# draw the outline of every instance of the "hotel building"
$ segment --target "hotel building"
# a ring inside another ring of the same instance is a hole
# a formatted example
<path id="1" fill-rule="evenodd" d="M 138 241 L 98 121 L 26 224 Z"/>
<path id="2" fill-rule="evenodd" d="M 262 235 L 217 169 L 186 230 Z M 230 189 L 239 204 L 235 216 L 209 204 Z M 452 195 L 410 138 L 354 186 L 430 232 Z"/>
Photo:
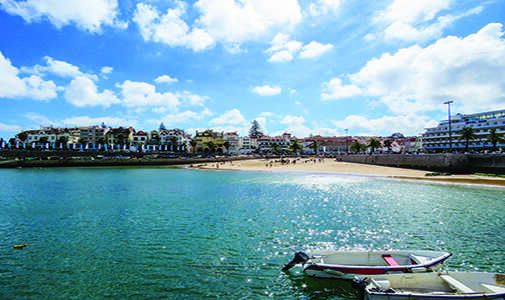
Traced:
<path id="1" fill-rule="evenodd" d="M 465 151 L 465 140 L 461 138 L 461 132 L 464 127 L 473 127 L 476 138 L 470 141 L 468 151 L 473 151 L 492 150 L 493 145 L 489 140 L 489 134 L 491 129 L 495 128 L 497 134 L 503 137 L 505 130 L 505 110 L 494 111 L 471 114 L 458 114 L 451 117 L 451 138 L 449 141 L 449 120 L 441 121 L 437 127 L 427 128 L 425 133 L 422 136 L 424 149 L 428 152 L 442 152 L 450 150 L 450 140 L 452 144 L 452 150 L 460 152 Z M 497 144 L 497 148 L 505 147 L 505 143 L 503 141 Z"/>

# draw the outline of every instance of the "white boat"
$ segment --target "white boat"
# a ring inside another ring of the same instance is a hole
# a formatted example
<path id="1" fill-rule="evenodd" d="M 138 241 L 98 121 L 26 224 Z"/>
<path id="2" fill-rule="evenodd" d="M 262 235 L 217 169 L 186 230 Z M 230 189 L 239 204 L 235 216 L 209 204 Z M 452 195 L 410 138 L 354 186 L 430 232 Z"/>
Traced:
<path id="1" fill-rule="evenodd" d="M 500 298 L 505 300 L 505 274 L 477 272 L 426 272 L 422 273 L 380 275 L 370 276 L 362 280 L 361 284 L 364 286 L 364 294 L 365 300 L 420 300 L 477 299 L 475 300 L 484 299 L 488 300 Z"/>
<path id="2" fill-rule="evenodd" d="M 357 275 L 372 275 L 387 274 L 401 272 L 423 271 L 436 269 L 453 254 L 446 252 L 422 250 L 384 250 L 380 251 L 338 251 L 334 252 L 322 251 L 312 252 L 309 254 L 302 252 L 297 252 L 294 259 L 291 262 L 284 266 L 283 270 L 288 270 L 294 266 L 300 264 L 304 267 L 304 272 L 309 276 L 324 278 L 329 278 L 352 279 Z"/>

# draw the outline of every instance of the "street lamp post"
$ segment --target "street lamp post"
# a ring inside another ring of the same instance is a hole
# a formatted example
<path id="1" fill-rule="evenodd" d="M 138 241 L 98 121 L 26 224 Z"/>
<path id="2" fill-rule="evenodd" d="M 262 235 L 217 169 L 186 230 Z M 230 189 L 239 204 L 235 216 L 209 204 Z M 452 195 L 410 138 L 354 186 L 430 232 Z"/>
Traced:
<path id="1" fill-rule="evenodd" d="M 346 133 L 346 154 L 348 154 L 349 153 L 348 148 L 348 129 L 345 129 Z"/>
<path id="2" fill-rule="evenodd" d="M 449 153 L 452 153 L 452 135 L 451 124 L 451 120 L 450 105 L 454 102 L 452 100 L 448 101 L 447 101 L 443 103 L 448 105 L 448 113 L 449 131 Z"/>

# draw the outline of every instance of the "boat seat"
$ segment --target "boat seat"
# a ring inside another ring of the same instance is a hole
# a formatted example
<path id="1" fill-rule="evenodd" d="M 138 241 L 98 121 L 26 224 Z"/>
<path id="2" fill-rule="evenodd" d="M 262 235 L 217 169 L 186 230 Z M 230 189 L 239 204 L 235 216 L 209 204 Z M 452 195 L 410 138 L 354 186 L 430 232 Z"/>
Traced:
<path id="1" fill-rule="evenodd" d="M 399 263 L 390 255 L 382 255 L 382 257 L 386 263 L 390 266 L 399 266 Z"/>
<path id="2" fill-rule="evenodd" d="M 462 293 L 475 293 L 475 291 L 470 288 L 456 279 L 448 275 L 440 275 L 440 278 L 447 283 L 453 288 Z"/>
<path id="3" fill-rule="evenodd" d="M 429 262 L 430 260 L 430 258 L 423 256 L 416 255 L 412 254 L 409 254 L 409 257 L 414 264 L 425 264 Z"/>
<path id="4" fill-rule="evenodd" d="M 490 290 L 495 293 L 505 293 L 505 287 L 498 286 L 487 284 L 482 284 L 482 286 Z"/>

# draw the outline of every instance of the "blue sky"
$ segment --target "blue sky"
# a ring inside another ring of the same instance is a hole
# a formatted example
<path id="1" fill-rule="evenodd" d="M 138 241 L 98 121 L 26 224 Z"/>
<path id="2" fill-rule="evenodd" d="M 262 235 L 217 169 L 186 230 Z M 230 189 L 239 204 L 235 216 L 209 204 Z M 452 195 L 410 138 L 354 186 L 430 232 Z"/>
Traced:
<path id="1" fill-rule="evenodd" d="M 389 135 L 395 132 L 417 135 L 447 116 L 447 107 L 442 103 L 450 99 L 454 101 L 452 112 L 470 113 L 505 108 L 505 2 L 501 0 L 480 1 L 466 0 L 393 0 L 381 1 L 323 0 L 202 0 L 193 1 L 66 0 L 0 0 L 0 137 L 9 138 L 21 130 L 51 125 L 56 127 L 94 125 L 133 126 L 138 130 L 156 130 L 160 123 L 192 132 L 206 128 L 247 133 L 251 120 L 258 119 L 267 134 L 276 135 L 286 131 L 300 137 L 315 135 L 344 135 L 347 128 L 352 135 Z"/>

